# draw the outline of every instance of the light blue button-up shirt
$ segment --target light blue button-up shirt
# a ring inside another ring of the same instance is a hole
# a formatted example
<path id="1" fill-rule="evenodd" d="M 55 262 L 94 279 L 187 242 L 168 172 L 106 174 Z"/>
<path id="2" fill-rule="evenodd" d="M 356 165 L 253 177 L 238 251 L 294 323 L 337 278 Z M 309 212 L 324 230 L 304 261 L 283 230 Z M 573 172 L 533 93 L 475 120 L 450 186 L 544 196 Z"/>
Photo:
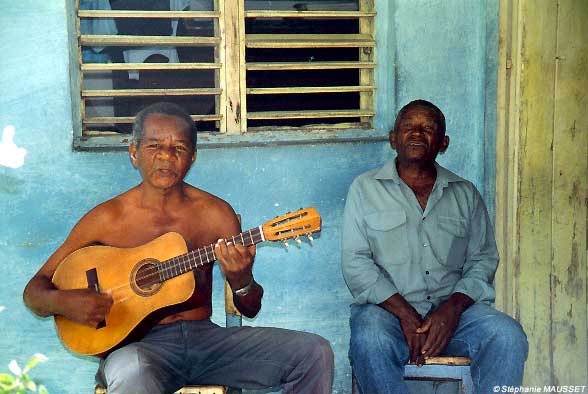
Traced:
<path id="1" fill-rule="evenodd" d="M 413 192 L 399 176 L 393 159 L 381 168 L 369 171 L 357 177 L 350 187 L 344 212 L 342 236 L 342 269 L 345 280 L 357 303 L 369 303 L 378 304 L 399 292 L 423 317 L 456 292 L 466 294 L 476 302 L 493 303 L 495 295 L 493 281 L 498 262 L 498 255 L 492 227 L 484 202 L 474 185 L 435 163 L 437 178 L 424 212 Z"/>

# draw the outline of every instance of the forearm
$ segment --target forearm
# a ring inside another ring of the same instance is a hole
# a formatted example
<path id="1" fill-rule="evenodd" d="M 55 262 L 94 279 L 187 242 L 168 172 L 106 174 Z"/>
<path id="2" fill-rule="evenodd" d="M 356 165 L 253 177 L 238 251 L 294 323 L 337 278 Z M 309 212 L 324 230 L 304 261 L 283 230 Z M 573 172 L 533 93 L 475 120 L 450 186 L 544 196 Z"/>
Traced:
<path id="1" fill-rule="evenodd" d="M 472 298 L 465 294 L 458 292 L 454 292 L 446 302 L 450 306 L 452 310 L 456 311 L 460 315 L 475 302 Z"/>
<path id="2" fill-rule="evenodd" d="M 400 320 L 404 320 L 413 319 L 421 320 L 420 316 L 416 310 L 403 296 L 398 293 L 396 293 L 378 305 L 389 312 L 395 316 Z"/>
<path id="3" fill-rule="evenodd" d="M 26 306 L 33 312 L 39 316 L 46 317 L 59 314 L 58 306 L 60 304 L 58 300 L 59 292 L 52 283 L 49 278 L 41 275 L 35 275 L 29 282 L 25 288 L 23 294 L 23 299 Z"/>

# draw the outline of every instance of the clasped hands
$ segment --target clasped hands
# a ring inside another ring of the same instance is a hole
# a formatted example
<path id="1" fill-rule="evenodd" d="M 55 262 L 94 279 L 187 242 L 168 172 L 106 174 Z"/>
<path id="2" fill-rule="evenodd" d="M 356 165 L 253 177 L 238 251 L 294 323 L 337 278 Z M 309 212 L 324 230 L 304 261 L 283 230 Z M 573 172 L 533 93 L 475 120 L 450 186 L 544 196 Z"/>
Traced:
<path id="1" fill-rule="evenodd" d="M 440 354 L 452 337 L 459 320 L 461 312 L 447 302 L 439 306 L 439 308 L 431 313 L 423 320 L 415 311 L 400 319 L 400 324 L 407 341 L 409 352 L 409 363 L 415 363 L 419 366 L 423 365 L 426 359 Z"/>

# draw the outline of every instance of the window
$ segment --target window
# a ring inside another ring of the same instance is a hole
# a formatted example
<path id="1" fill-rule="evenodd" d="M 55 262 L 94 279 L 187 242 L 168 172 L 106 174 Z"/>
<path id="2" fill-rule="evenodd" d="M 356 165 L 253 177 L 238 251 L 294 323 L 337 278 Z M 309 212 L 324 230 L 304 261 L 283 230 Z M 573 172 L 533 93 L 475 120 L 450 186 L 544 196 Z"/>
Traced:
<path id="1" fill-rule="evenodd" d="M 190 112 L 200 131 L 215 135 L 237 135 L 269 130 L 280 132 L 291 130 L 306 131 L 342 129 L 371 129 L 374 115 L 374 0 L 149 0 L 78 0 L 77 14 L 80 90 L 79 118 L 81 131 L 75 143 L 79 147 L 126 145 L 135 113 L 149 103 L 164 100 L 178 103 Z"/>

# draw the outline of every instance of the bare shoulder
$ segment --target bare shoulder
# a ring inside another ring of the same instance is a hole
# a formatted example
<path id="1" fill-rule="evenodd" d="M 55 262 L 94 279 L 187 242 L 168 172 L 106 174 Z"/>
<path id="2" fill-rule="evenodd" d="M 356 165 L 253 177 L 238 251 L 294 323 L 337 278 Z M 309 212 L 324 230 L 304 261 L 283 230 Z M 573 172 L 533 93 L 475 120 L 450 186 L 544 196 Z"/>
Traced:
<path id="1" fill-rule="evenodd" d="M 224 216 L 227 215 L 232 216 L 236 214 L 230 204 L 221 198 L 210 193 L 187 184 L 186 192 L 193 204 L 199 208 L 205 208 L 209 209 L 211 214 Z"/>
<path id="2" fill-rule="evenodd" d="M 186 193 L 191 202 L 190 208 L 196 215 L 200 216 L 215 227 L 222 233 L 228 233 L 225 235 L 233 235 L 235 230 L 239 227 L 236 213 L 228 202 L 219 197 L 187 184 Z"/>
<path id="3" fill-rule="evenodd" d="M 102 237 L 108 230 L 109 224 L 113 222 L 119 213 L 121 202 L 118 200 L 119 196 L 98 205 L 86 213 L 74 226 L 65 240 L 49 258 L 40 270 L 38 274 L 43 275 L 50 278 L 59 262 L 69 254 L 83 247 L 101 243 Z"/>

